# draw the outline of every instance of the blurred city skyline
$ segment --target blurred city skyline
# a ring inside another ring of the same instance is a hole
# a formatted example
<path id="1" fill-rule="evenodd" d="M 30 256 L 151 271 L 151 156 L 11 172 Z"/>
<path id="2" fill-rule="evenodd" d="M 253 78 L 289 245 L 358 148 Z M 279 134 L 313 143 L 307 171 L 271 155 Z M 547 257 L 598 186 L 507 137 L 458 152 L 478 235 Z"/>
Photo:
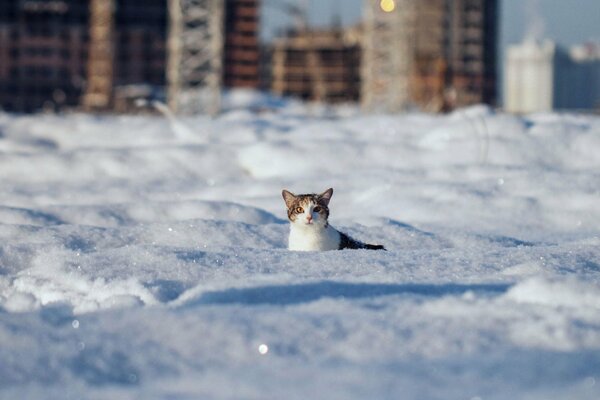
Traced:
<path id="1" fill-rule="evenodd" d="M 504 63 L 507 49 L 510 45 L 522 42 L 527 38 L 549 39 L 564 47 L 591 41 L 600 41 L 600 28 L 598 24 L 600 13 L 600 0 L 500 0 L 500 17 L 498 44 L 498 103 L 503 104 Z M 362 17 L 362 7 L 364 0 L 264 0 L 262 15 L 261 37 L 262 41 L 268 41 L 293 25 L 293 18 L 286 9 L 285 3 L 308 6 L 308 23 L 314 27 L 329 27 L 335 20 L 344 25 L 358 24 Z"/>
<path id="2" fill-rule="evenodd" d="M 82 105 L 87 109 L 136 109 L 140 97 L 168 99 L 170 107 L 177 109 L 185 91 L 210 94 L 208 104 L 218 104 L 220 88 L 246 87 L 267 90 L 282 96 L 292 96 L 314 101 L 359 101 L 365 108 L 377 94 L 394 101 L 393 110 L 414 106 L 435 112 L 481 102 L 495 106 L 504 106 L 505 59 L 510 46 L 522 42 L 550 40 L 563 47 L 600 41 L 596 18 L 600 13 L 600 2 L 596 0 L 573 0 L 568 3 L 557 0 L 495 0 L 473 1 L 443 0 L 399 2 L 395 12 L 386 12 L 385 5 L 395 5 L 393 0 L 380 4 L 378 0 L 215 0 L 204 3 L 176 1 L 179 6 L 167 8 L 167 0 L 26 0 L 8 0 L 0 5 L 0 106 L 9 110 L 30 110 Z M 206 40 L 182 41 L 183 37 L 202 35 Z M 208 13 L 189 12 L 193 8 L 208 8 Z M 362 23 L 364 29 L 344 29 Z"/>

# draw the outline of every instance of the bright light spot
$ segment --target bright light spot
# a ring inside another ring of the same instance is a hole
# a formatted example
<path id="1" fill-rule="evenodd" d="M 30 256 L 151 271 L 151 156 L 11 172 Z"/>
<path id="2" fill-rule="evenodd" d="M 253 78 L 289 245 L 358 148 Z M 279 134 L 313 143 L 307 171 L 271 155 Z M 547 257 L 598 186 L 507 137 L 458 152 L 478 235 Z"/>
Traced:
<path id="1" fill-rule="evenodd" d="M 77 321 L 76 319 L 72 321 L 72 326 L 74 329 L 78 329 L 80 324 L 78 320 Z"/>
<path id="2" fill-rule="evenodd" d="M 380 2 L 380 6 L 383 11 L 388 13 L 394 11 L 396 7 L 395 0 L 381 0 Z"/>
<path id="3" fill-rule="evenodd" d="M 265 344 L 261 344 L 260 346 L 259 344 L 258 350 L 261 355 L 264 355 L 268 353 L 269 349 L 267 345 Z"/>
<path id="4" fill-rule="evenodd" d="M 497 182 L 498 182 L 498 185 L 504 185 L 505 182 L 503 178 L 499 178 Z"/>

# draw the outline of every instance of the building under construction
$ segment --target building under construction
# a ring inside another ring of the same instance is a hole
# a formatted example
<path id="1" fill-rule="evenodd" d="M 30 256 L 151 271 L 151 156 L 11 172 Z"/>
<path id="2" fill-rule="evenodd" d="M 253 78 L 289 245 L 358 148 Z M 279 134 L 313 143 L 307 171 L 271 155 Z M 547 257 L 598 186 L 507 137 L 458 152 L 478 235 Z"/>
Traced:
<path id="1" fill-rule="evenodd" d="M 89 37 L 89 3 L 85 0 L 45 2 L 5 0 L 0 3 L 0 108 L 11 111 L 33 111 L 43 107 L 78 104 L 85 85 Z"/>
<path id="2" fill-rule="evenodd" d="M 257 88 L 259 84 L 259 0 L 228 0 L 225 9 L 225 42 L 223 83 L 224 87 L 240 87 Z"/>
<path id="3" fill-rule="evenodd" d="M 360 45 L 356 32 L 349 30 L 343 30 L 338 28 L 326 31 L 310 30 L 304 30 L 292 33 L 283 38 L 276 39 L 272 48 L 271 83 L 271 88 L 274 93 L 285 96 L 292 96 L 312 101 L 333 102 L 358 102 L 360 93 Z"/>
<path id="4" fill-rule="evenodd" d="M 126 110 L 132 106 L 131 99 L 165 97 L 174 111 L 215 112 L 221 87 L 259 87 L 259 49 L 258 36 L 259 0 L 2 0 L 0 4 L 0 108 L 12 111 L 32 111 L 44 108 L 83 107 L 93 110 L 111 109 Z M 398 111 L 414 105 L 426 110 L 437 111 L 480 102 L 493 104 L 495 100 L 496 76 L 497 0 L 364 0 L 364 22 L 361 29 L 320 31 L 306 30 L 306 20 L 295 33 L 276 41 L 271 49 L 270 86 L 276 93 L 321 101 L 360 101 L 367 110 Z M 304 15 L 296 9 L 295 16 Z"/>
<path id="5" fill-rule="evenodd" d="M 476 103 L 494 104 L 496 96 L 496 56 L 498 0 L 364 0 L 365 14 L 362 72 L 362 104 L 369 110 L 397 111 L 413 105 L 433 112 Z"/>
<path id="6" fill-rule="evenodd" d="M 218 88 L 222 86 L 258 87 L 258 0 L 2 0 L 0 4 L 0 109 L 29 112 L 46 108 L 53 109 L 84 106 L 88 109 L 126 109 L 128 96 L 160 96 L 166 92 L 176 97 L 178 91 L 205 85 Z M 217 7 L 221 14 L 215 12 Z"/>

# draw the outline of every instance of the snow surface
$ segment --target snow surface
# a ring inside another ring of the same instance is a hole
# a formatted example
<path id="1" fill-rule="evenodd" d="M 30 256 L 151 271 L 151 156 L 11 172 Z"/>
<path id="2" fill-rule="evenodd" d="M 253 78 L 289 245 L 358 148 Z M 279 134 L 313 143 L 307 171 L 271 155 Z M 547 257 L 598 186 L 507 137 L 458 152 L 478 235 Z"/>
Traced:
<path id="1" fill-rule="evenodd" d="M 542 113 L 521 117 L 497 113 L 481 105 L 443 116 L 413 113 L 404 115 L 362 115 L 352 107 L 330 108 L 278 100 L 246 92 L 230 93 L 227 111 L 217 118 L 195 117 L 58 115 L 0 115 L 0 398 L 14 399 L 599 399 L 600 393 L 600 117 Z M 334 186 L 330 220 L 334 226 L 360 239 L 384 244 L 390 251 L 291 252 L 286 249 L 288 228 L 281 191 L 318 192 Z"/>

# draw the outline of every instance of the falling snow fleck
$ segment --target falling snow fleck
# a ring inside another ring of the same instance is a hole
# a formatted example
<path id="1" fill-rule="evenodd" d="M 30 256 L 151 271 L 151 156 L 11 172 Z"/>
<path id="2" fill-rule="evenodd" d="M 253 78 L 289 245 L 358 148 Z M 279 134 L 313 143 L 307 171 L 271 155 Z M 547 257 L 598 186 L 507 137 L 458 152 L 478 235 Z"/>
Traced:
<path id="1" fill-rule="evenodd" d="M 72 321 L 72 326 L 74 329 L 78 329 L 80 324 L 78 320 L 76 319 Z"/>

